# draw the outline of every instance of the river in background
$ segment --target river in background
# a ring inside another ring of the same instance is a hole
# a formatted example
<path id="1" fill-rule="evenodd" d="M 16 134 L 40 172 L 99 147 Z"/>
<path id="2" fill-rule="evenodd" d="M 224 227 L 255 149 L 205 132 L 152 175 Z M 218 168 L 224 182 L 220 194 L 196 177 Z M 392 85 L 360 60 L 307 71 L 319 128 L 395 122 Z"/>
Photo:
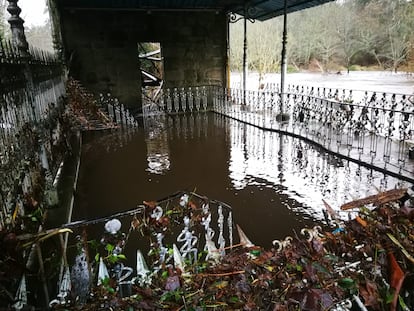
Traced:
<path id="1" fill-rule="evenodd" d="M 84 133 L 84 143 L 73 220 L 90 219 L 134 208 L 143 201 L 158 200 L 180 190 L 195 191 L 210 198 L 225 202 L 233 207 L 234 222 L 239 224 L 254 243 L 269 248 L 273 239 L 280 239 L 306 226 L 311 226 L 323 220 L 323 198 L 336 210 L 345 202 L 399 186 L 412 186 L 396 179 L 330 155 L 298 139 L 259 129 L 213 113 L 194 113 L 190 114 L 153 118 L 146 120 L 143 127 L 129 131 L 99 132 Z M 135 250 L 132 242 L 132 248 L 126 251 L 132 257 Z M 127 231 L 130 224 L 124 224 L 123 231 Z M 345 218 L 349 215 L 345 213 L 341 216 Z"/>
<path id="2" fill-rule="evenodd" d="M 348 89 L 358 91 L 365 91 L 393 93 L 400 94 L 414 94 L 414 75 L 405 73 L 395 73 L 388 71 L 351 71 L 349 74 L 342 70 L 341 74 L 331 73 L 288 73 L 286 76 L 286 85 L 292 84 L 299 85 L 340 89 Z M 248 75 L 247 84 L 247 88 L 251 90 L 258 90 L 259 86 L 259 76 L 256 72 Z M 280 74 L 268 74 L 264 76 L 262 83 L 280 84 Z M 242 76 L 238 73 L 231 74 L 231 87 L 240 88 Z"/>

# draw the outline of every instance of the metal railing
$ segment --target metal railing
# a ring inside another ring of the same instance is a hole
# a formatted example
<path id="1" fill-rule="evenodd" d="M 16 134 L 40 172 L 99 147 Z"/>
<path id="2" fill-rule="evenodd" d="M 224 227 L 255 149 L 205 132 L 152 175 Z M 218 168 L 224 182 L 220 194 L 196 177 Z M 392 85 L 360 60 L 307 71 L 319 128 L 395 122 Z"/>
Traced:
<path id="1" fill-rule="evenodd" d="M 268 84 L 258 91 L 244 91 L 240 89 L 225 89 L 215 86 L 202 86 L 181 88 L 162 89 L 156 101 L 143 104 L 144 120 L 149 117 L 164 114 L 189 113 L 210 110 L 264 129 L 277 131 L 307 140 L 332 153 L 410 182 L 414 182 L 414 164 L 411 158 L 414 157 L 414 95 L 396 94 L 305 86 L 289 85 L 282 101 L 278 84 Z"/>
<path id="2" fill-rule="evenodd" d="M 65 79 L 63 67 L 53 55 L 37 50 L 31 49 L 28 55 L 22 55 L 10 42 L 2 41 L 0 45 L 0 204 L 0 229 L 1 233 L 14 232 L 21 232 L 34 233 L 42 230 L 45 209 L 58 205 L 58 196 L 53 177 L 57 173 L 65 154 L 67 139 L 66 125 L 62 119 L 62 115 L 65 109 L 62 98 L 65 94 Z M 33 243 L 21 260 L 26 269 L 31 269 L 35 261 L 40 273 L 45 278 L 41 249 L 38 243 Z M 11 284 L 8 290 L 13 294 L 18 284 Z M 19 310 L 22 306 L 17 302 L 14 307 Z M 17 291 L 16 297 L 23 295 L 22 291 Z M 1 260 L 7 263 L 10 258 L 5 257 Z M 21 283 L 26 283 L 24 274 Z"/>
<path id="3" fill-rule="evenodd" d="M 60 100 L 65 93 L 65 80 L 62 66 L 46 53 L 34 53 L 33 57 L 23 60 L 10 43 L 1 43 L 0 48 L 0 86 L 0 169 L 2 173 L 0 201 L 2 207 L 0 225 L 3 229 L 16 206 L 20 206 L 19 214 L 24 214 L 24 205 L 20 203 L 25 195 L 33 195 L 34 181 L 34 171 L 44 170 L 49 183 L 51 183 L 52 174 L 55 173 L 61 159 L 57 154 L 53 154 L 53 150 L 64 140 L 63 133 L 63 126 L 59 118 L 64 108 Z M 22 192 L 16 192 L 16 186 L 22 188 Z M 53 200 L 49 197 L 51 205 Z"/>
<path id="4" fill-rule="evenodd" d="M 105 111 L 108 115 L 111 121 L 121 126 L 130 127 L 135 127 L 138 125 L 136 120 L 130 113 L 128 109 L 121 103 L 119 101 L 116 97 L 114 97 L 109 93 L 105 94 L 107 95 L 101 94 L 99 95 L 99 99 L 98 103 Z"/>
<path id="5" fill-rule="evenodd" d="M 155 101 L 145 102 L 143 104 L 143 116 L 146 117 L 166 113 L 170 114 L 175 113 L 206 111 L 209 105 L 209 95 L 211 92 L 211 86 L 194 86 L 196 87 L 178 88 L 167 88 L 160 91 Z"/>
<path id="6" fill-rule="evenodd" d="M 51 301 L 50 306 L 64 305 L 71 302 L 71 297 L 77 297 L 79 303 L 84 303 L 89 297 L 93 288 L 106 282 L 109 278 L 115 280 L 117 285 L 117 291 L 121 297 L 127 297 L 133 294 L 132 289 L 134 285 L 144 287 L 150 285 L 155 278 L 159 278 L 162 273 L 174 269 L 178 269 L 183 273 L 197 269 L 197 262 L 210 260 L 217 263 L 226 252 L 226 248 L 233 246 L 233 231 L 234 227 L 231 207 L 225 203 L 207 198 L 193 192 L 179 192 L 166 198 L 156 201 L 145 202 L 136 208 L 98 219 L 73 222 L 53 231 L 57 232 L 69 229 L 79 236 L 78 243 L 80 251 L 71 259 L 66 257 L 66 251 L 62 250 L 65 266 L 60 277 L 58 298 Z M 135 250 L 134 268 L 128 266 L 125 262 L 124 249 L 132 243 Z M 141 249 L 137 248 L 137 241 L 131 241 L 130 236 L 134 231 L 141 236 Z M 102 225 L 101 235 L 93 236 L 93 225 Z M 98 249 L 91 247 L 90 240 L 100 241 Z M 121 232 L 121 227 L 127 228 L 127 232 Z"/>
<path id="7" fill-rule="evenodd" d="M 218 88 L 212 89 L 213 107 L 214 111 L 261 128 L 278 131 L 305 139 L 318 145 L 330 152 L 337 154 L 350 160 L 356 161 L 412 182 L 414 178 L 413 172 L 414 164 L 410 156 L 410 151 L 414 144 L 414 101 L 412 96 L 404 94 L 393 94 L 369 92 L 357 92 L 335 89 L 289 86 L 282 106 L 280 95 L 277 90 L 253 91 L 246 91 L 245 102 L 242 89 L 229 89 L 225 90 Z"/>

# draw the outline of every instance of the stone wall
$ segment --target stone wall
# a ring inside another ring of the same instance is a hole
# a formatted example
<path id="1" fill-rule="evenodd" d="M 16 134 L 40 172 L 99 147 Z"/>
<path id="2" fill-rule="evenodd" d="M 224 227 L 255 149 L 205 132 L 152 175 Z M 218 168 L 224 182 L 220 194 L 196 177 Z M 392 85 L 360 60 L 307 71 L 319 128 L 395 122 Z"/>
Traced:
<path id="1" fill-rule="evenodd" d="M 160 42 L 164 61 L 165 87 L 176 87 L 202 85 L 215 85 L 224 86 L 226 79 L 227 39 L 227 20 L 225 14 L 210 11 L 202 12 L 160 12 L 126 11 L 62 10 L 60 14 L 64 47 L 70 72 L 73 77 L 80 80 L 84 85 L 95 93 L 110 92 L 129 108 L 133 111 L 140 111 L 141 93 L 140 89 L 141 81 L 139 70 L 137 46 L 137 42 Z"/>

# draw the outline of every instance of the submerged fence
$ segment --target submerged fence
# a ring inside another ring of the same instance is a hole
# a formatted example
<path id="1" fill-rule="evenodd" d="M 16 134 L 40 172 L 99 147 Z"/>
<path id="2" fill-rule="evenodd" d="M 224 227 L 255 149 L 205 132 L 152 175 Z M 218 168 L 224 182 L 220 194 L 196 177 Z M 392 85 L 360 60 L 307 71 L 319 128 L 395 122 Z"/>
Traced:
<path id="1" fill-rule="evenodd" d="M 164 274 L 177 268 L 184 272 L 192 270 L 197 262 L 211 260 L 217 262 L 226 253 L 226 249 L 233 247 L 233 232 L 234 227 L 231 207 L 225 203 L 207 198 L 192 192 L 179 192 L 157 201 L 146 201 L 134 209 L 98 219 L 75 222 L 63 225 L 60 230 L 70 229 L 79 236 L 78 245 L 80 251 L 72 258 L 68 257 L 64 270 L 59 282 L 59 291 L 56 299 L 51 301 L 50 306 L 58 309 L 67 304 L 72 305 L 76 296 L 76 305 L 93 301 L 92 289 L 105 284 L 109 278 L 116 281 L 117 294 L 122 298 L 136 295 L 137 287 L 146 288 Z M 134 258 L 129 258 L 129 262 L 125 261 L 125 253 L 127 249 L 133 247 Z M 94 235 L 94 225 L 99 225 L 98 236 Z M 91 240 L 96 242 L 95 248 Z"/>
<path id="2" fill-rule="evenodd" d="M 148 101 L 143 103 L 143 118 L 164 113 L 180 113 L 191 112 L 206 111 L 209 106 L 209 96 L 211 93 L 211 86 L 194 86 L 196 87 L 178 88 L 167 88 L 160 91 L 160 92 L 154 101 Z"/>
<path id="3" fill-rule="evenodd" d="M 156 100 L 143 106 L 143 118 L 161 114 L 190 113 L 210 110 L 264 129 L 277 131 L 298 137 L 318 145 L 327 151 L 410 182 L 414 182 L 414 95 L 383 93 L 289 85 L 283 99 L 277 84 L 269 84 L 259 91 L 244 91 L 240 89 L 225 89 L 214 86 L 202 86 L 166 89 L 161 92 Z"/>
<path id="4" fill-rule="evenodd" d="M 0 161 L 2 174 L 0 198 L 0 203 L 2 207 L 1 216 L 1 229 L 8 225 L 8 216 L 19 206 L 19 213 L 23 215 L 25 206 L 22 202 L 25 197 L 39 195 L 33 193 L 36 184 L 34 180 L 35 171 L 44 171 L 50 185 L 52 176 L 56 172 L 60 159 L 56 152 L 52 152 L 59 146 L 63 138 L 62 133 L 63 125 L 60 117 L 64 109 L 60 100 L 65 93 L 65 80 L 62 66 L 52 55 L 42 52 L 32 50 L 30 58 L 22 58 L 9 42 L 2 42 L 0 47 Z M 15 189 L 21 187 L 21 192 Z M 50 198 L 50 205 L 54 199 Z"/>
<path id="5" fill-rule="evenodd" d="M 259 91 L 246 91 L 210 86 L 196 86 L 185 88 L 175 88 L 162 90 L 155 102 L 145 103 L 143 107 L 144 118 L 166 114 L 181 113 L 197 113 L 210 110 L 263 129 L 272 130 L 302 138 L 314 143 L 328 151 L 414 183 L 414 164 L 410 156 L 413 145 L 414 127 L 413 98 L 407 95 L 366 92 L 359 93 L 348 90 L 291 86 L 282 97 L 276 86 L 268 86 Z M 15 227 L 24 232 L 41 230 L 44 209 L 56 205 L 58 199 L 53 179 L 68 147 L 67 124 L 62 117 L 65 107 L 60 99 L 65 93 L 65 78 L 62 66 L 54 57 L 43 52 L 32 50 L 28 58 L 18 53 L 10 43 L 0 43 L 0 169 L 2 177 L 0 181 L 0 232 L 7 232 L 8 228 Z M 59 280 L 59 290 L 57 298 L 51 305 L 68 303 L 70 277 L 76 279 L 79 287 L 74 290 L 78 297 L 85 295 L 92 281 L 103 279 L 111 272 L 128 293 L 134 284 L 148 282 L 147 277 L 159 268 L 173 261 L 164 242 L 163 222 L 171 219 L 163 216 L 180 215 L 175 224 L 180 233 L 173 238 L 180 248 L 178 255 L 195 259 L 199 250 L 194 245 L 200 241 L 207 255 L 212 256 L 233 243 L 233 222 L 230 208 L 223 208 L 224 204 L 200 197 L 195 194 L 181 193 L 154 204 L 150 203 L 126 215 L 132 217 L 130 232 L 152 223 L 153 259 L 154 271 L 148 270 L 142 260 L 142 256 L 137 253 L 136 277 L 132 277 L 130 267 L 115 265 L 118 270 L 105 272 L 106 267 L 97 262 L 93 270 L 87 249 L 87 230 L 90 223 L 74 223 L 64 226 L 58 234 L 70 229 L 79 234 L 80 253 L 74 259 L 74 267 L 66 257 L 66 248 L 62 247 L 63 268 Z M 107 121 L 136 126 L 136 122 L 126 109 L 110 96 L 101 96 L 99 102 L 107 111 L 109 116 Z M 43 280 L 44 305 L 49 305 L 50 299 L 38 239 L 48 235 L 43 234 L 34 241 L 22 260 L 25 266 L 37 254 L 40 275 Z M 20 309 L 28 304 L 25 273 L 18 281 L 12 279 L 7 286 L 12 294 L 7 296 L 8 301 L 15 301 L 15 308 Z M 117 260 L 129 237 L 128 234 L 106 243 L 105 249 L 112 258 Z M 196 211 L 198 236 L 192 232 L 193 226 L 182 212 L 182 201 L 190 214 Z M 113 220 L 106 230 L 111 240 L 118 231 L 119 222 Z M 189 203 L 191 195 L 197 199 L 197 208 Z M 7 264 L 7 259 L 8 253 L 0 255 L 1 260 Z M 110 220 L 120 215 L 112 215 Z"/>
<path id="6" fill-rule="evenodd" d="M 318 145 L 327 151 L 410 182 L 414 182 L 414 101 L 414 95 L 396 94 L 303 86 L 289 85 L 283 99 L 277 84 L 268 84 L 260 91 L 244 91 L 240 89 L 225 89 L 214 86 L 200 86 L 184 88 L 174 88 L 162 90 L 155 101 L 144 104 L 143 109 L 144 118 L 160 114 L 190 113 L 211 110 L 246 123 L 265 129 L 277 131 L 304 139 Z"/>
<path id="7" fill-rule="evenodd" d="M 278 131 L 305 139 L 318 145 L 330 152 L 409 181 L 414 182 L 412 153 L 414 130 L 414 101 L 412 96 L 401 94 L 393 94 L 369 92 L 358 92 L 347 90 L 294 86 L 290 86 L 284 96 L 283 101 L 278 91 L 268 90 L 255 92 L 249 91 L 244 95 L 242 90 L 233 89 L 227 90 L 215 89 L 213 93 L 214 111 L 244 122 L 266 129 Z"/>

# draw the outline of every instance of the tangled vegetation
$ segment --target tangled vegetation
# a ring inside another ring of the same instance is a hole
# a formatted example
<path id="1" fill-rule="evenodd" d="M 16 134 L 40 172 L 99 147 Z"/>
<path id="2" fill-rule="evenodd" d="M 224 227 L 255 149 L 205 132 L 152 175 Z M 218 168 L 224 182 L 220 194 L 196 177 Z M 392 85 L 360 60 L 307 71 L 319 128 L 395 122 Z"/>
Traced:
<path id="1" fill-rule="evenodd" d="M 61 161 L 72 152 L 70 142 L 70 138 L 76 130 L 118 127 L 99 108 L 97 102 L 90 93 L 83 88 L 78 81 L 68 79 L 66 86 L 67 99 L 60 98 L 57 103 L 50 104 L 45 111 L 46 117 L 40 122 L 34 122 L 28 118 L 20 118 L 20 114 L 16 113 L 20 127 L 12 127 L 7 131 L 2 132 L 2 148 L 0 168 L 1 175 L 0 190 L 0 246 L 2 250 L 0 254 L 0 309 L 11 306 L 16 300 L 15 294 L 24 274 L 39 277 L 47 272 L 41 269 L 38 276 L 35 271 L 39 268 L 34 259 L 36 251 L 34 244 L 60 232 L 45 232 L 41 229 L 45 224 L 47 209 L 55 207 L 59 204 L 57 190 L 52 183 Z M 44 254 L 45 262 L 50 261 L 48 249 Z M 15 107 L 21 108 L 21 103 Z"/>
<path id="2" fill-rule="evenodd" d="M 411 201 L 402 202 L 406 197 L 406 190 L 392 190 L 342 207 L 358 208 L 358 213 L 353 219 L 343 222 L 337 218 L 333 209 L 327 206 L 328 211 L 332 218 L 333 227 L 305 229 L 282 241 L 274 241 L 275 248 L 267 249 L 253 245 L 242 235 L 240 243 L 226 249 L 227 254 L 218 261 L 204 259 L 205 252 L 199 254 L 199 260 L 179 268 L 177 264 L 171 265 L 164 264 L 159 270 L 151 274 L 152 282 L 144 283 L 138 277 L 132 283 L 129 296 L 125 298 L 113 272 L 99 286 L 95 286 L 84 304 L 79 304 L 74 296 L 72 302 L 55 306 L 56 310 L 269 310 L 350 310 L 352 305 L 355 310 L 411 310 L 414 306 L 413 278 L 414 266 L 414 210 Z M 150 232 L 162 230 L 168 232 L 178 216 L 188 212 L 194 225 L 199 223 L 203 216 L 201 201 L 190 199 L 185 208 L 170 202 L 168 215 L 156 220 L 149 216 L 159 203 L 155 202 L 146 202 L 144 213 L 134 217 L 130 229 L 139 231 L 145 236 L 151 236 Z M 107 255 L 106 266 L 114 268 L 122 257 L 115 260 Z M 152 244 L 156 254 L 157 245 Z M 105 249 L 111 251 L 113 247 Z"/>

